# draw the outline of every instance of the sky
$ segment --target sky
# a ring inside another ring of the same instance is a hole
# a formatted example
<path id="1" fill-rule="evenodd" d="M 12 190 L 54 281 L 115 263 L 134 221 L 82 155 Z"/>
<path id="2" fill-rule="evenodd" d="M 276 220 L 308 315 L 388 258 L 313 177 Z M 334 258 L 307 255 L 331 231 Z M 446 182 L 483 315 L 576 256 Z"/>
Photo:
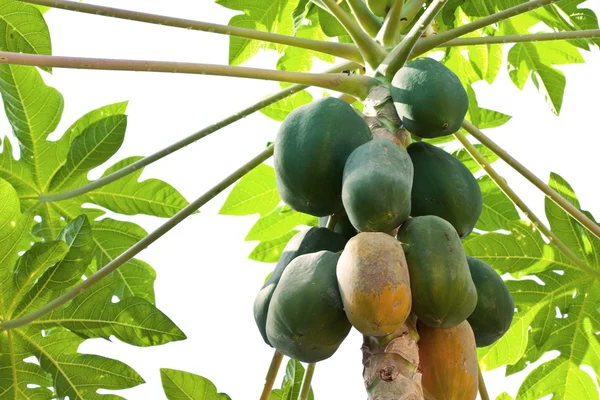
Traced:
<path id="1" fill-rule="evenodd" d="M 273 350 L 264 344 L 254 323 L 252 308 L 255 295 L 274 265 L 255 262 L 246 258 L 257 242 L 244 242 L 244 237 L 258 216 L 234 217 L 216 215 L 227 196 L 227 190 L 139 255 L 157 270 L 156 293 L 157 305 L 187 334 L 188 340 L 152 348 L 137 348 L 117 341 L 88 340 L 80 348 L 81 352 L 98 354 L 123 361 L 138 371 L 148 383 L 117 393 L 132 400 L 165 398 L 160 383 L 159 368 L 181 369 L 207 377 L 235 400 L 259 397 Z M 150 154 L 257 101 L 263 96 L 278 90 L 278 83 L 232 78 L 148 73 L 86 71 L 55 69 L 53 75 L 43 74 L 46 83 L 59 89 L 66 99 L 62 121 L 51 138 L 59 137 L 71 123 L 90 110 L 112 103 L 128 100 L 128 130 L 123 146 L 106 165 L 129 156 Z M 504 127 L 486 132 L 495 140 L 542 179 L 547 180 L 551 171 L 558 172 L 572 184 L 584 208 L 600 217 L 597 150 L 600 143 L 597 95 L 600 91 L 600 52 L 584 53 L 587 64 L 559 67 L 568 77 L 561 117 L 554 116 L 530 81 L 521 92 L 510 81 L 504 67 L 493 85 L 482 83 L 475 85 L 480 105 L 514 116 Z M 211 34 L 130 22 L 51 9 L 46 15 L 55 55 L 182 61 L 227 64 L 228 37 Z M 160 178 L 172 184 L 191 202 L 263 149 L 265 144 L 274 139 L 279 124 L 260 114 L 256 113 L 146 168 L 141 179 Z M 363 339 L 354 329 L 334 356 L 318 364 L 313 382 L 316 399 L 364 399 L 360 346 Z M 98 0 L 97 4 L 226 24 L 234 13 L 208 0 L 112 0 Z M 501 161 L 494 166 L 538 215 L 543 216 L 543 195 Z M 505 390 L 514 397 L 524 374 L 503 378 L 503 368 L 484 374 L 492 399 Z M 276 52 L 266 52 L 250 61 L 247 66 L 273 68 L 277 59 Z M 121 219 L 134 221 L 150 231 L 165 221 L 158 218 L 139 216 L 129 217 L 117 216 Z M 593 1 L 586 5 L 600 13 L 600 4 Z M 103 168 L 90 172 L 90 178 L 99 177 Z M 2 120 L 1 132 L 7 133 L 11 128 Z"/>

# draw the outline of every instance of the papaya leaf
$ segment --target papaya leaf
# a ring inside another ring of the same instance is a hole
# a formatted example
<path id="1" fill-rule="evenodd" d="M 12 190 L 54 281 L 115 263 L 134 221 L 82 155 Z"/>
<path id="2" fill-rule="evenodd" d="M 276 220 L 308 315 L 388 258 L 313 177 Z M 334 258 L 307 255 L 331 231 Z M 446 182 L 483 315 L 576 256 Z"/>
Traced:
<path id="1" fill-rule="evenodd" d="M 218 393 L 214 384 L 209 380 L 201 376 L 178 370 L 162 368 L 160 372 L 163 389 L 168 400 L 232 400 L 229 396 L 223 393 Z"/>
<path id="2" fill-rule="evenodd" d="M 52 54 L 49 29 L 40 11 L 37 7 L 15 0 L 2 0 L 0 3 L 0 47 L 4 51 L 19 52 L 48 55 Z"/>
<path id="3" fill-rule="evenodd" d="M 487 175 L 478 179 L 483 198 L 483 207 L 482 212 L 476 224 L 476 228 L 483 231 L 495 231 L 503 229 L 509 230 L 511 226 L 511 222 L 519 220 L 519 215 L 514 205 L 510 200 Z"/>
<path id="4" fill-rule="evenodd" d="M 235 0 L 217 0 L 216 3 L 231 10 L 244 12 L 242 14 L 236 15 L 229 21 L 229 25 L 239 27 L 262 31 L 266 31 L 286 35 L 293 35 L 294 31 L 294 23 L 292 14 L 298 6 L 299 0 L 247 0 L 243 2 Z M 240 65 L 256 55 L 262 49 L 277 49 L 280 53 L 286 46 L 231 36 L 229 50 L 229 65 Z"/>
<path id="5" fill-rule="evenodd" d="M 255 214 L 265 215 L 271 211 L 280 201 L 275 182 L 275 172 L 272 166 L 262 164 L 256 168 L 242 178 L 233 188 L 221 209 L 219 213 L 225 215 L 230 215 L 241 216 Z"/>
<path id="6" fill-rule="evenodd" d="M 248 257 L 252 260 L 269 263 L 277 262 L 283 251 L 285 246 L 298 231 L 293 230 L 275 239 L 266 241 L 261 241 L 254 249 Z"/>
<path id="7" fill-rule="evenodd" d="M 307 214 L 297 212 L 286 206 L 279 206 L 268 214 L 260 218 L 248 233 L 245 239 L 247 241 L 258 240 L 263 241 L 267 241 L 276 239 L 287 233 L 297 226 L 301 225 L 318 226 L 318 218 Z"/>
<path id="8" fill-rule="evenodd" d="M 497 395 L 496 400 L 514 400 L 512 396 L 505 392 L 502 392 L 498 397 Z"/>
<path id="9" fill-rule="evenodd" d="M 298 400 L 301 389 L 305 370 L 301 363 L 295 360 L 290 359 L 287 364 L 285 374 L 280 389 L 274 389 L 271 393 L 269 400 Z M 314 400 L 314 395 L 312 387 L 311 387 L 308 398 L 310 400 Z"/>
<path id="10" fill-rule="evenodd" d="M 263 114 L 276 121 L 281 122 L 295 109 L 300 106 L 310 103 L 313 98 L 311 94 L 305 91 L 300 91 L 300 92 L 272 104 L 260 110 Z"/>
<path id="11" fill-rule="evenodd" d="M 453 152 L 452 155 L 458 159 L 473 173 L 475 173 L 481 169 L 479 165 L 469 154 L 464 148 L 458 150 Z M 488 162 L 492 163 L 496 161 L 499 157 L 494 153 L 486 147 L 480 144 L 476 144 L 475 147 L 478 151 Z"/>

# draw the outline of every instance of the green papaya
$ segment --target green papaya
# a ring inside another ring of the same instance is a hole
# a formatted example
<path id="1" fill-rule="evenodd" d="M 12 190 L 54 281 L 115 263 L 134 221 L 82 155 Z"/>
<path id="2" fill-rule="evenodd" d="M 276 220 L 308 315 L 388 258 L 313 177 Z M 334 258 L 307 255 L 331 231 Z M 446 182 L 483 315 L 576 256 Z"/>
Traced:
<path id="1" fill-rule="evenodd" d="M 343 168 L 347 159 L 354 149 L 372 139 L 372 135 L 367 124 L 348 103 L 333 97 L 326 97 L 296 109 L 287 116 L 281 125 L 275 140 L 274 149 L 274 163 L 277 189 L 283 201 L 294 210 L 316 216 L 330 215 L 343 210 L 341 197 Z"/>
<path id="2" fill-rule="evenodd" d="M 459 130 L 468 110 L 468 96 L 459 78 L 448 68 L 434 59 L 428 58 L 420 58 L 399 69 L 392 81 L 391 92 L 396 110 L 404 126 L 409 132 L 424 138 L 433 138 L 452 134 Z"/>
<path id="3" fill-rule="evenodd" d="M 266 326 L 269 304 L 276 287 L 279 282 L 284 271 L 293 259 L 301 255 L 326 250 L 334 252 L 338 252 L 344 249 L 347 240 L 340 234 L 325 228 L 311 227 L 311 228 L 300 232 L 293 237 L 286 245 L 272 273 L 258 293 L 255 299 L 253 308 L 255 321 L 264 340 L 269 345 L 271 345 L 266 334 Z"/>
<path id="4" fill-rule="evenodd" d="M 409 271 L 413 305 L 413 311 L 421 322 L 429 326 L 437 328 L 452 328 L 464 321 L 471 315 L 477 303 L 477 292 L 469 271 L 466 257 L 459 237 L 455 229 L 447 221 L 435 216 L 423 216 L 408 219 L 398 230 L 397 239 L 402 243 Z"/>
<path id="5" fill-rule="evenodd" d="M 284 271 L 271 299 L 267 317 L 266 330 L 269 341 L 277 351 L 298 361 L 310 363 L 321 361 L 333 355 L 350 331 L 351 325 L 346 316 L 340 295 L 336 275 L 336 267 L 339 256 L 329 250 L 297 256 Z"/>
<path id="6" fill-rule="evenodd" d="M 409 274 L 402 246 L 395 238 L 385 233 L 375 232 L 360 233 L 349 241 L 341 255 L 337 265 L 337 279 L 345 311 L 349 321 L 358 331 L 367 336 L 385 336 L 395 331 L 405 323 L 411 311 L 411 294 Z"/>
<path id="7" fill-rule="evenodd" d="M 511 295 L 506 285 L 500 276 L 487 264 L 481 260 L 471 257 L 467 257 L 468 263 L 473 281 L 476 287 L 478 299 L 475 309 L 468 319 L 475 335 L 477 347 L 483 347 L 491 345 L 503 336 L 511 325 L 514 314 L 514 303 Z"/>
<path id="8" fill-rule="evenodd" d="M 468 236 L 473 229 L 482 211 L 483 201 L 479 184 L 467 167 L 457 159 L 440 148 L 424 142 L 414 142 L 406 148 L 414 166 L 414 178 L 412 187 L 411 216 L 435 215 L 444 219 L 452 224 L 461 238 Z"/>
<path id="9" fill-rule="evenodd" d="M 352 224 L 358 231 L 381 232 L 390 232 L 396 228 L 409 217 L 411 209 L 411 191 L 413 179 L 413 166 L 409 155 L 392 141 L 384 138 L 378 138 L 366 143 L 354 150 L 347 160 L 344 168 L 342 188 L 342 201 L 347 214 Z"/>
<path id="10" fill-rule="evenodd" d="M 352 224 L 348 217 L 345 213 L 337 222 L 335 226 L 334 231 L 344 236 L 348 240 L 357 235 L 357 231 Z M 319 227 L 326 227 L 329 219 L 326 215 L 325 217 L 319 217 Z"/>
<path id="11" fill-rule="evenodd" d="M 394 0 L 366 0 L 368 8 L 378 17 L 384 17 L 387 15 L 393 4 Z"/>

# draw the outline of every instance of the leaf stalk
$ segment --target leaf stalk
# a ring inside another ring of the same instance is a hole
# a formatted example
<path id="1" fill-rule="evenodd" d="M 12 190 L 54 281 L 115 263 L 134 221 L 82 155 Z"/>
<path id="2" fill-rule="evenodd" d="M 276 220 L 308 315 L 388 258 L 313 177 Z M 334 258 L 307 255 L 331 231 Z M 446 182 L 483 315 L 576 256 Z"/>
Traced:
<path id="1" fill-rule="evenodd" d="M 316 363 L 309 363 L 307 366 L 302 384 L 300 394 L 298 400 L 308 400 L 311 384 L 315 369 Z"/>
<path id="2" fill-rule="evenodd" d="M 127 60 L 54 56 L 8 52 L 0 52 L 0 64 L 11 64 L 44 67 L 103 70 L 152 72 L 192 74 L 233 77 L 276 81 L 315 86 L 354 95 L 362 99 L 366 98 L 371 89 L 380 83 L 376 79 L 362 75 L 352 75 L 296 72 L 234 66 L 209 64 L 139 60 Z"/>
<path id="3" fill-rule="evenodd" d="M 38 309 L 17 319 L 11 320 L 4 320 L 0 325 L 0 332 L 24 326 L 44 316 L 61 307 L 105 278 L 168 232 L 228 187 L 273 155 L 274 147 L 270 146 L 231 174 L 197 199 L 184 208 L 154 231 L 145 237 L 86 279 L 55 299 Z"/>
<path id="4" fill-rule="evenodd" d="M 268 370 L 266 378 L 264 387 L 261 395 L 260 400 L 269 400 L 271 392 L 279 370 L 283 359 L 283 354 L 275 350 L 271 363 Z"/>
<path id="5" fill-rule="evenodd" d="M 22 0 L 23 2 L 65 10 L 126 20 L 186 29 L 226 35 L 296 47 L 319 52 L 361 63 L 364 63 L 361 53 L 355 45 L 351 44 L 314 40 L 238 27 L 153 14 L 115 8 L 66 0 Z"/>
<path id="6" fill-rule="evenodd" d="M 470 122 L 465 120 L 462 127 L 485 146 L 491 150 L 510 166 L 533 184 L 568 214 L 575 219 L 587 229 L 595 236 L 600 239 L 600 228 L 595 222 L 591 220 L 582 212 L 574 206 L 557 192 L 514 158 L 506 151 L 488 137 L 480 130 Z"/>
<path id="7" fill-rule="evenodd" d="M 452 40 L 443 44 L 443 47 L 499 44 L 510 43 L 535 42 L 565 40 L 594 39 L 600 38 L 600 29 L 596 29 L 594 30 L 587 30 L 560 32 L 556 32 L 529 34 L 498 36 L 489 36 L 470 38 L 461 38 Z"/>
<path id="8" fill-rule="evenodd" d="M 481 369 L 478 365 L 478 387 L 480 395 L 481 400 L 490 400 L 490 399 L 486 386 L 482 373 Z"/>
<path id="9" fill-rule="evenodd" d="M 541 221 L 525 203 L 508 185 L 505 181 L 493 168 L 490 164 L 478 151 L 461 132 L 456 132 L 454 135 L 461 143 L 470 155 L 485 171 L 496 184 L 506 195 L 525 215 L 533 224 L 550 242 L 554 246 L 573 262 L 575 267 L 592 276 L 593 278 L 600 279 L 600 271 L 591 268 L 581 260 Z"/>
<path id="10" fill-rule="evenodd" d="M 389 47 L 397 45 L 400 37 L 400 27 L 402 20 L 402 16 L 405 0 L 395 0 L 386 18 L 382 29 L 383 31 L 381 39 L 382 42 L 385 47 Z"/>
<path id="11" fill-rule="evenodd" d="M 348 4 L 358 23 L 362 29 L 372 37 L 376 37 L 382 26 L 382 21 L 376 15 L 372 13 L 363 0 L 347 0 Z"/>

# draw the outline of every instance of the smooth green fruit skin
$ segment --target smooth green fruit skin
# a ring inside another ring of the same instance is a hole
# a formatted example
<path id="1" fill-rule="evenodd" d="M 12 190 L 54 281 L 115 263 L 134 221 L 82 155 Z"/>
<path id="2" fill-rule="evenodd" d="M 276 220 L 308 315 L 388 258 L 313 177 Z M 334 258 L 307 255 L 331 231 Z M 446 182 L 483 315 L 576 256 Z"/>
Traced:
<path id="1" fill-rule="evenodd" d="M 488 346 L 494 343 L 504 335 L 509 328 L 512 322 L 514 314 L 514 303 L 511 295 L 506 285 L 500 276 L 487 264 L 481 260 L 471 257 L 467 257 L 468 263 L 473 281 L 477 290 L 478 298 L 477 304 L 475 309 L 468 319 L 468 321 L 473 329 L 475 336 L 477 347 L 483 347 Z"/>
<path id="2" fill-rule="evenodd" d="M 269 304 L 276 287 L 279 282 L 284 271 L 293 259 L 301 255 L 326 250 L 333 252 L 338 252 L 344 249 L 347 240 L 340 234 L 325 228 L 311 227 L 310 229 L 302 231 L 295 235 L 287 244 L 275 268 L 272 273 L 258 293 L 255 299 L 253 308 L 255 321 L 260 332 L 265 342 L 271 346 L 266 333 L 266 326 Z"/>
<path id="3" fill-rule="evenodd" d="M 350 156 L 346 162 L 344 169 L 342 192 L 342 197 L 344 208 L 352 224 L 359 232 L 389 232 L 396 228 L 409 217 L 411 209 L 411 193 L 413 178 L 413 166 L 409 155 L 391 140 L 383 138 L 377 138 L 357 148 Z"/>
<path id="4" fill-rule="evenodd" d="M 397 113 L 406 129 L 413 134 L 425 138 L 434 138 L 452 134 L 459 130 L 468 110 L 468 96 L 459 78 L 449 69 L 437 61 L 430 58 L 419 58 L 399 70 L 395 75 L 392 81 L 391 93 Z"/>
<path id="5" fill-rule="evenodd" d="M 345 162 L 354 149 L 372 139 L 372 135 L 367 124 L 348 103 L 333 97 L 326 97 L 296 109 L 286 117 L 279 130 L 275 141 L 274 156 L 277 189 L 283 201 L 294 210 L 316 216 L 327 216 L 342 210 L 341 192 L 343 170 Z"/>
<path id="6" fill-rule="evenodd" d="M 336 274 L 336 267 L 339 256 L 335 253 L 327 251 L 316 252 L 296 257 L 284 271 L 272 297 L 269 307 L 266 328 L 268 339 L 275 349 L 285 355 L 299 361 L 308 363 L 321 361 L 332 356 L 350 331 L 351 325 L 346 316 L 339 291 Z"/>
<path id="7" fill-rule="evenodd" d="M 354 227 L 350 221 L 346 214 L 340 218 L 337 222 L 335 226 L 334 231 L 340 234 L 349 240 L 358 234 L 358 231 Z M 325 217 L 319 217 L 319 227 L 326 227 L 329 219 L 326 215 Z"/>
<path id="8" fill-rule="evenodd" d="M 392 5 L 394 0 L 367 0 L 367 4 L 369 8 L 376 16 L 381 17 L 385 17 Z"/>
<path id="9" fill-rule="evenodd" d="M 459 236 L 451 225 L 441 218 L 434 216 L 423 216 L 410 219 L 404 223 L 398 231 L 397 238 L 402 244 L 405 254 L 409 271 L 413 304 L 413 311 L 422 323 L 435 328 L 452 328 L 466 320 L 473 312 L 477 303 L 477 292 L 469 271 L 466 257 Z"/>
<path id="10" fill-rule="evenodd" d="M 408 146 L 407 150 L 414 167 L 414 177 L 412 189 L 412 203 L 411 216 L 435 215 L 444 219 L 452 224 L 461 238 L 468 236 L 472 231 L 482 211 L 483 201 L 479 184 L 467 167 L 454 157 L 440 148 L 424 142 L 415 142 Z"/>

